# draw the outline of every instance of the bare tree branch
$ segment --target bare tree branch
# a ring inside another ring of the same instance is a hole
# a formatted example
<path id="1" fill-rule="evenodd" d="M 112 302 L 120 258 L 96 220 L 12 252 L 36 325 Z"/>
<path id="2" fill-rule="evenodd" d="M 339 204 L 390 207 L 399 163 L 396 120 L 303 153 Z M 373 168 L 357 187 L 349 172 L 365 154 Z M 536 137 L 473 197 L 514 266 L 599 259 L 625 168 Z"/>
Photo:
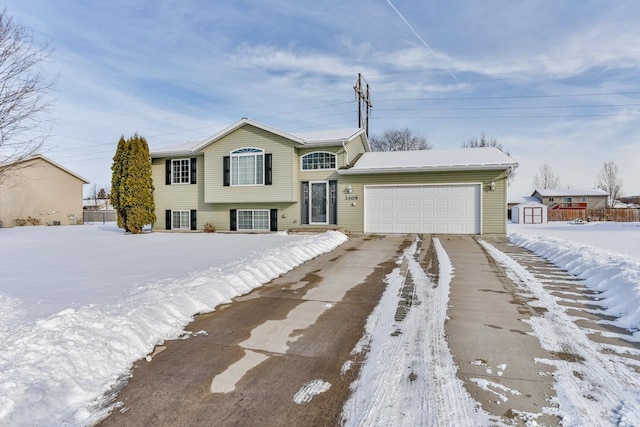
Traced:
<path id="1" fill-rule="evenodd" d="M 538 173 L 534 177 L 533 182 L 535 190 L 548 189 L 555 189 L 559 188 L 560 184 L 560 179 L 554 173 L 551 167 L 547 164 L 546 164 L 540 168 Z"/>
<path id="2" fill-rule="evenodd" d="M 493 138 L 487 138 L 484 132 L 482 132 L 480 138 L 470 138 L 467 142 L 463 144 L 463 148 L 472 148 L 493 147 L 497 148 L 502 151 L 506 154 L 510 156 L 510 153 L 503 150 L 502 144 Z M 507 171 L 507 182 L 510 186 L 515 179 L 516 173 L 515 167 Z"/>
<path id="3" fill-rule="evenodd" d="M 412 131 L 405 127 L 401 129 L 395 128 L 391 128 L 384 131 L 382 135 L 372 135 L 369 140 L 370 147 L 374 151 L 402 151 L 423 150 L 427 150 L 432 148 L 431 144 L 429 144 L 426 137 Z"/>
<path id="4" fill-rule="evenodd" d="M 9 171 L 20 166 L 20 162 L 40 152 L 49 133 L 40 129 L 45 121 L 42 116 L 49 108 L 53 102 L 48 96 L 54 80 L 48 80 L 43 71 L 44 63 L 53 51 L 48 45 L 41 47 L 35 47 L 31 32 L 21 25 L 14 22 L 4 9 L 0 14 L 0 166 L 0 182 Z"/>
<path id="5" fill-rule="evenodd" d="M 609 193 L 607 204 L 608 208 L 612 207 L 615 201 L 619 200 L 622 195 L 622 181 L 620 177 L 617 165 L 612 161 L 606 161 L 598 177 L 596 187 Z"/>

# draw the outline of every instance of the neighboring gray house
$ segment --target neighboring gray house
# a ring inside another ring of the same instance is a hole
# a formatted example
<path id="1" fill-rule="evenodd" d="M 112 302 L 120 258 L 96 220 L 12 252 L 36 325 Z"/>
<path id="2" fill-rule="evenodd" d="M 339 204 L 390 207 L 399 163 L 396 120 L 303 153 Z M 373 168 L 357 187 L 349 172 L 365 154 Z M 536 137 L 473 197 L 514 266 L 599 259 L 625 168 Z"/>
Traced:
<path id="1" fill-rule="evenodd" d="M 338 228 L 353 232 L 409 233 L 506 234 L 506 215 L 507 171 L 518 165 L 514 160 L 496 148 L 485 148 L 399 152 L 371 152 L 364 130 L 355 128 L 291 134 L 245 118 L 198 144 L 151 151 L 157 224 L 153 228 L 171 230 L 201 230 L 207 222 L 219 230 L 242 231 L 265 231 Z"/>
<path id="2" fill-rule="evenodd" d="M 608 194 L 606 191 L 598 189 L 544 189 L 534 191 L 532 196 L 537 198 L 542 203 L 548 206 L 550 210 L 561 209 L 605 209 L 607 206 Z"/>

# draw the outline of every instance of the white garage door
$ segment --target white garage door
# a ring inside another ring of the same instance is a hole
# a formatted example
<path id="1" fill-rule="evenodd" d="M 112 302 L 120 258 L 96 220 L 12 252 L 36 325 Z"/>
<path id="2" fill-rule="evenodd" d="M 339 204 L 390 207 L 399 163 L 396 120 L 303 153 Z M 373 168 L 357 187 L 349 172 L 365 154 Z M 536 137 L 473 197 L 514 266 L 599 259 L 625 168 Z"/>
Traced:
<path id="1" fill-rule="evenodd" d="M 431 233 L 454 234 L 481 234 L 481 215 L 480 184 L 464 184 L 462 185 L 413 185 L 365 186 L 365 232 L 396 233 Z"/>

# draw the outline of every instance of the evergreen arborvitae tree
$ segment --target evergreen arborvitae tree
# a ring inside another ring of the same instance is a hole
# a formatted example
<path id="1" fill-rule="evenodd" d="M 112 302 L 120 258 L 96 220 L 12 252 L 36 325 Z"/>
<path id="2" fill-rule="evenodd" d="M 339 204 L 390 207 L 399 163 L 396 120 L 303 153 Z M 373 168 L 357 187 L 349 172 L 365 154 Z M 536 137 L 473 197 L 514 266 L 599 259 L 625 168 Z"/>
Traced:
<path id="1" fill-rule="evenodd" d="M 135 234 L 141 233 L 144 225 L 151 224 L 156 220 L 153 194 L 152 171 L 148 145 L 144 137 L 136 135 L 126 140 L 120 148 L 120 142 L 114 160 L 112 183 L 112 203 L 118 214 L 118 225 L 128 231 Z"/>
<path id="2" fill-rule="evenodd" d="M 117 146 L 116 152 L 113 158 L 111 188 L 110 202 L 116 211 L 117 215 L 117 221 L 118 227 L 123 228 L 127 231 L 126 226 L 126 213 L 122 207 L 120 200 L 121 200 L 122 185 L 123 179 L 123 167 L 126 141 L 122 135 Z"/>

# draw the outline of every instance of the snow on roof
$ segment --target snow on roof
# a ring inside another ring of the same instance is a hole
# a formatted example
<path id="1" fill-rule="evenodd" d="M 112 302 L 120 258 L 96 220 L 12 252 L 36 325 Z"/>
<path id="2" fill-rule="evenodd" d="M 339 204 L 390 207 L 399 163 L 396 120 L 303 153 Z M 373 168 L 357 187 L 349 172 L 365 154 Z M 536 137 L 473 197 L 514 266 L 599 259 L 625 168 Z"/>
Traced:
<path id="1" fill-rule="evenodd" d="M 544 197 L 550 197 L 573 196 L 608 196 L 608 192 L 600 189 L 542 189 L 534 191 Z"/>
<path id="2" fill-rule="evenodd" d="M 343 141 L 348 141 L 362 133 L 364 133 L 364 129 L 358 128 L 345 128 L 341 129 L 328 130 L 309 132 L 295 133 L 296 136 L 303 140 L 305 144 L 312 145 L 333 144 L 340 143 Z"/>
<path id="3" fill-rule="evenodd" d="M 519 204 L 532 202 L 536 202 L 540 203 L 540 201 L 537 197 L 529 196 L 514 196 L 508 198 L 508 204 Z"/>
<path id="4" fill-rule="evenodd" d="M 481 148 L 470 148 L 458 149 L 382 152 L 365 152 L 351 169 L 338 170 L 342 174 L 400 172 L 446 170 L 470 170 L 493 169 L 507 169 L 518 165 L 516 161 L 495 147 L 485 147 Z"/>

